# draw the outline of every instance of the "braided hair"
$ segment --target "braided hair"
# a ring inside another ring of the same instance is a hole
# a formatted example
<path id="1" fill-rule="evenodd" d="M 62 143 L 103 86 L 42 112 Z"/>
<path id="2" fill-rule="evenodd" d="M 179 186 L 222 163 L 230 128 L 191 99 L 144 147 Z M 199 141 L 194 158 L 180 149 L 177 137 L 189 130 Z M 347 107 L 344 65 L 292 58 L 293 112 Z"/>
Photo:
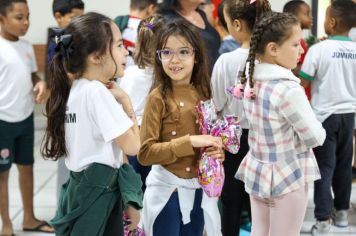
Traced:
<path id="1" fill-rule="evenodd" d="M 265 52 L 265 48 L 269 42 L 274 42 L 280 45 L 281 44 L 290 37 L 291 31 L 291 26 L 299 24 L 295 16 L 289 13 L 270 12 L 263 15 L 261 19 L 256 25 L 253 31 L 250 44 L 250 48 L 248 58 L 242 74 L 240 78 L 241 85 L 245 85 L 247 80 L 246 73 L 246 68 L 248 65 L 248 71 L 249 85 L 251 89 L 254 87 L 254 83 L 253 76 L 255 64 L 256 56 L 257 54 L 261 55 Z"/>

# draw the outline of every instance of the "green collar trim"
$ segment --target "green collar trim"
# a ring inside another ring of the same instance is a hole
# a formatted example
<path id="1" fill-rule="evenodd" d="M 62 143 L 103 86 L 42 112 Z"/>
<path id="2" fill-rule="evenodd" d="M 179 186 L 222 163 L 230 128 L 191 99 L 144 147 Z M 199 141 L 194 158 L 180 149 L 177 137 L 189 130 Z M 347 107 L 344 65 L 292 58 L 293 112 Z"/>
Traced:
<path id="1" fill-rule="evenodd" d="M 344 36 L 334 35 L 336 36 L 332 36 L 328 39 L 336 40 L 345 41 L 352 41 L 352 39 L 348 37 Z"/>

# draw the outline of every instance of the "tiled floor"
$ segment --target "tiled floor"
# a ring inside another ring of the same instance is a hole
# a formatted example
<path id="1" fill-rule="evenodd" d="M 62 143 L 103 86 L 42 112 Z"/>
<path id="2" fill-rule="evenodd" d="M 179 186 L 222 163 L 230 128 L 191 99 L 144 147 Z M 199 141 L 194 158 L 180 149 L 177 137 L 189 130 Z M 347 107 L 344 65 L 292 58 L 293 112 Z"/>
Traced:
<path id="1" fill-rule="evenodd" d="M 34 168 L 35 170 L 35 195 L 34 197 L 35 211 L 37 218 L 48 220 L 52 218 L 55 212 L 56 202 L 56 189 L 57 167 L 57 163 L 48 160 L 46 161 L 42 159 L 39 153 L 39 149 L 45 125 L 45 119 L 41 114 L 41 107 L 36 107 L 35 126 L 36 126 L 35 141 L 35 151 L 36 163 Z M 49 236 L 53 234 L 29 233 L 21 232 L 22 217 L 23 213 L 21 199 L 18 187 L 18 173 L 16 168 L 12 168 L 10 176 L 10 212 L 14 227 L 16 236 L 42 236 L 46 235 Z M 329 236 L 337 236 L 356 235 L 356 185 L 354 184 L 353 189 L 352 202 L 352 206 L 349 219 L 350 223 L 350 227 L 344 229 L 333 227 Z M 302 236 L 310 235 L 309 231 L 314 222 L 313 215 L 313 203 L 312 198 L 313 192 L 310 188 L 310 200 L 301 234 Z"/>

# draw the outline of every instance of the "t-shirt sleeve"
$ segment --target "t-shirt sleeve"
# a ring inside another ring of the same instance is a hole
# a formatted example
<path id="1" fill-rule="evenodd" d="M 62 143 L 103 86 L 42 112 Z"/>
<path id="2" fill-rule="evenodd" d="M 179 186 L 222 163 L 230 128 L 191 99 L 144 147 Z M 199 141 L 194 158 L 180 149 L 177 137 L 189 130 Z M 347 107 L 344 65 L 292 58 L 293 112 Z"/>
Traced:
<path id="1" fill-rule="evenodd" d="M 319 45 L 315 45 L 310 48 L 305 56 L 301 69 L 298 73 L 303 79 L 308 80 L 314 80 L 317 72 L 318 66 L 319 57 L 318 48 L 320 47 L 315 47 Z"/>
<path id="2" fill-rule="evenodd" d="M 95 86 L 97 87 L 88 92 L 88 99 L 89 111 L 91 115 L 94 122 L 102 135 L 105 142 L 109 142 L 125 133 L 133 124 L 133 123 L 124 111 L 121 105 L 116 101 L 114 97 L 111 93 L 104 85 L 100 84 Z"/>

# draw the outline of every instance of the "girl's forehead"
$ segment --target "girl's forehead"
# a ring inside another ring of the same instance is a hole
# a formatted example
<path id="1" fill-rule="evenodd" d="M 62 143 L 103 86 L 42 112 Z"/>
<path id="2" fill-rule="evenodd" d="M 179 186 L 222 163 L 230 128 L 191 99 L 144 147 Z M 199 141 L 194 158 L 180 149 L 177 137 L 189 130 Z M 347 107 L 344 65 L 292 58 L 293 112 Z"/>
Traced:
<path id="1" fill-rule="evenodd" d="M 172 35 L 167 38 L 167 39 L 164 46 L 167 47 L 177 48 L 182 47 L 192 47 L 192 46 L 185 37 L 184 37 L 180 35 Z"/>

